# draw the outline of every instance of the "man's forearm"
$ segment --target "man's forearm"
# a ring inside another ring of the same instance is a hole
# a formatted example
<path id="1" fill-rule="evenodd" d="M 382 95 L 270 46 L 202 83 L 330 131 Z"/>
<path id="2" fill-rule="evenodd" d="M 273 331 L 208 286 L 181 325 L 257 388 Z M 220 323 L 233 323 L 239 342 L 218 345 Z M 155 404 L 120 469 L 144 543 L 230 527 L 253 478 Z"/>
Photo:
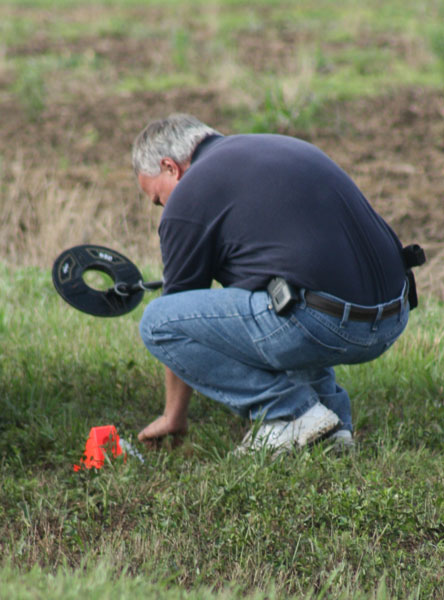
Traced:
<path id="1" fill-rule="evenodd" d="M 184 434 L 187 430 L 187 415 L 190 398 L 193 390 L 167 367 L 165 367 L 165 407 L 163 415 L 145 427 L 137 436 L 140 441 L 145 442 L 149 445 L 151 441 L 159 439 L 170 434 Z"/>
<path id="2" fill-rule="evenodd" d="M 187 427 L 187 416 L 189 403 L 193 389 L 184 382 L 167 367 L 165 367 L 165 406 L 164 415 L 173 428 L 179 431 L 184 431 Z"/>

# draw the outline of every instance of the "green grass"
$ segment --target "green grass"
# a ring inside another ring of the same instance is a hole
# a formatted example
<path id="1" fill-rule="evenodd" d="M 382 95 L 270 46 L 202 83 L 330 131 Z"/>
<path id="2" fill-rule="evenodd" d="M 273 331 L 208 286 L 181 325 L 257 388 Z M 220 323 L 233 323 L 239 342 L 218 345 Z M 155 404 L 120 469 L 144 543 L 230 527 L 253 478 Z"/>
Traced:
<path id="1" fill-rule="evenodd" d="M 325 444 L 273 461 L 267 453 L 237 458 L 230 454 L 246 428 L 243 422 L 200 395 L 194 397 L 190 411 L 191 433 L 183 446 L 171 452 L 164 450 L 145 454 L 145 464 L 134 458 L 110 462 L 100 471 L 74 473 L 73 464 L 79 461 L 91 426 L 114 423 L 119 433 L 142 451 L 134 437 L 138 430 L 163 409 L 163 371 L 145 351 L 136 330 L 143 306 L 119 319 L 95 319 L 71 309 L 54 292 L 48 271 L 37 269 L 11 269 L 0 266 L 0 478 L 0 580 L 8 598 L 71 598 L 77 593 L 89 598 L 136 598 L 144 596 L 164 598 L 291 598 L 437 598 L 443 593 L 442 564 L 444 557 L 444 466 L 442 460 L 443 363 L 442 304 L 429 300 L 413 313 L 407 332 L 385 356 L 369 364 L 338 369 L 338 378 L 351 392 L 359 445 L 358 452 L 338 457 Z"/>

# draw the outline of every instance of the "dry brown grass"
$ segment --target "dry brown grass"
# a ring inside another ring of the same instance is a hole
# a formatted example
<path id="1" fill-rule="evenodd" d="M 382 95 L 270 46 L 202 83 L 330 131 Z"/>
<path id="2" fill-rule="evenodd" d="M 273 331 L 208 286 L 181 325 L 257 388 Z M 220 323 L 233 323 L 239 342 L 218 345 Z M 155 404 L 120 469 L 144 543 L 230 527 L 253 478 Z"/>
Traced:
<path id="1" fill-rule="evenodd" d="M 135 259 L 141 260 L 145 255 L 144 267 L 148 263 L 154 271 L 160 270 L 160 259 L 156 237 L 157 217 L 161 214 L 148 209 L 148 204 L 138 193 L 134 182 L 134 192 L 130 202 L 116 194 L 111 195 L 102 182 L 98 180 L 86 186 L 80 181 L 71 185 L 59 181 L 60 175 L 47 167 L 27 166 L 21 156 L 12 162 L 9 174 L 0 179 L 0 186 L 4 191 L 0 216 L 0 257 L 11 265 L 36 265 L 48 268 L 61 251 L 69 246 L 92 242 L 120 249 Z M 140 223 L 139 227 L 134 227 L 134 221 Z"/>

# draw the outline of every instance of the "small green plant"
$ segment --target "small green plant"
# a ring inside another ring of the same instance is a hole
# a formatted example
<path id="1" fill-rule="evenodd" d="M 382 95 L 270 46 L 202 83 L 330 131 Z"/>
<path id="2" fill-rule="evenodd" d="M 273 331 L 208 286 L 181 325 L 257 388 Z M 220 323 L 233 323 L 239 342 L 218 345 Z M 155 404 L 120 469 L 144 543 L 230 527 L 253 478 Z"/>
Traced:
<path id="1" fill-rule="evenodd" d="M 183 72 L 189 70 L 190 64 L 191 39 L 190 34 L 187 30 L 180 28 L 173 32 L 171 40 L 172 58 L 173 63 L 176 69 Z"/>
<path id="2" fill-rule="evenodd" d="M 263 104 L 253 113 L 248 118 L 248 124 L 243 125 L 255 133 L 266 132 L 272 132 L 287 133 L 295 130 L 307 130 L 318 121 L 320 117 L 321 101 L 316 94 L 308 90 L 309 89 L 293 94 L 287 95 L 283 87 L 277 83 L 265 90 Z"/>
<path id="3" fill-rule="evenodd" d="M 440 62 L 444 69 L 444 26 L 438 25 L 432 28 L 429 35 L 430 45 L 432 50 Z"/>
<path id="4" fill-rule="evenodd" d="M 47 91 L 45 80 L 46 67 L 39 61 L 30 59 L 19 68 L 16 81 L 13 87 L 14 92 L 23 106 L 28 117 L 32 120 L 37 120 L 46 107 Z"/>

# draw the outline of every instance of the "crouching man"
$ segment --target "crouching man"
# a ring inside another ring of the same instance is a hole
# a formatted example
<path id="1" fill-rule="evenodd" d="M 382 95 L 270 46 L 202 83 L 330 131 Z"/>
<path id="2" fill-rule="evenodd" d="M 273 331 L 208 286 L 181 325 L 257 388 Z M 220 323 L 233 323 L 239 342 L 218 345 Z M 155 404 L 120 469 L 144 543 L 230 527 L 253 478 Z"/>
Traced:
<path id="1" fill-rule="evenodd" d="M 189 115 L 177 114 L 151 123 L 138 135 L 133 148 L 133 165 L 140 186 L 155 205 L 163 206 L 159 232 L 164 269 L 163 295 L 147 306 L 139 328 L 146 348 L 166 366 L 166 396 L 164 413 L 138 433 L 144 443 L 170 434 L 181 435 L 187 432 L 187 410 L 193 388 L 238 414 L 259 424 L 244 439 L 239 449 L 270 447 L 275 453 L 295 446 L 301 447 L 327 434 L 343 444 L 353 444 L 350 397 L 335 379 L 334 365 L 361 363 L 377 358 L 393 344 L 407 325 L 409 311 L 408 288 L 401 243 L 389 226 L 373 209 L 349 176 L 318 148 L 299 139 L 272 134 L 223 135 Z M 210 288 L 213 281 L 220 282 L 222 288 Z"/>

